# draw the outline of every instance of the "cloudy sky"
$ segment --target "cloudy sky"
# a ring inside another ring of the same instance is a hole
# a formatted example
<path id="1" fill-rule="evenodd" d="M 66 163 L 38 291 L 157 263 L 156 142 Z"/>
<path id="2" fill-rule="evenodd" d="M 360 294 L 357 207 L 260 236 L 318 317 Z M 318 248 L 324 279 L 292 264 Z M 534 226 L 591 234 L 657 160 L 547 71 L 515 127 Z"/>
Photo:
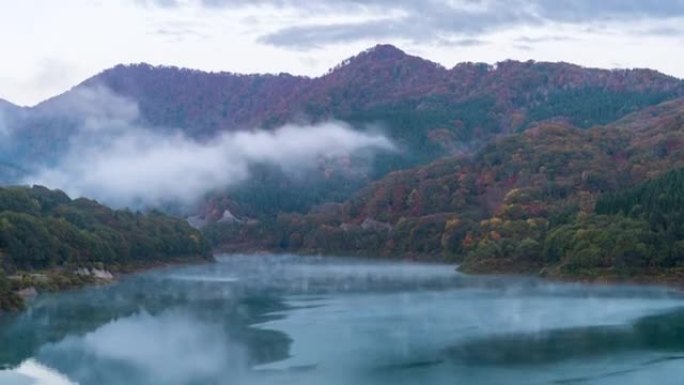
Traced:
<path id="1" fill-rule="evenodd" d="M 613 68 L 650 67 L 675 76 L 684 77 L 684 0 L 200 0 L 0 0 L 0 97 L 21 105 L 31 105 L 67 89 L 86 78 L 116 64 L 141 62 L 189 67 L 213 71 L 229 71 L 246 73 L 281 72 L 317 76 L 344 59 L 378 43 L 392 43 L 409 53 L 436 61 L 448 67 L 463 61 L 494 62 L 507 59 L 565 61 L 591 66 Z"/>

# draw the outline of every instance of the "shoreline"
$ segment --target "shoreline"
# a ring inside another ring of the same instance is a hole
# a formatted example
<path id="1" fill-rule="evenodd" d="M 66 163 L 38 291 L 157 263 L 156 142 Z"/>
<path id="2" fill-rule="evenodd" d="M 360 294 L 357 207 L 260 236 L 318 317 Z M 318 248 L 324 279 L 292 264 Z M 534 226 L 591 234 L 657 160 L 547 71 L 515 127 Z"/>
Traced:
<path id="1" fill-rule="evenodd" d="M 261 247 L 252 247 L 240 250 L 230 246 L 224 246 L 215 250 L 215 254 L 239 254 L 252 255 L 285 253 L 304 256 L 341 257 L 365 258 L 388 261 L 400 261 L 449 264 L 458 272 L 474 276 L 501 275 L 533 277 L 551 282 L 572 283 L 602 285 L 664 286 L 684 292 L 684 267 L 665 270 L 646 270 L 640 275 L 626 275 L 613 269 L 602 269 L 588 270 L 576 275 L 560 273 L 556 267 L 533 264 L 510 260 L 496 266 L 485 263 L 474 265 L 464 264 L 455 258 L 442 255 L 413 253 L 397 256 L 385 256 L 356 251 L 341 252 L 334 254 L 318 250 L 278 250 Z"/>
<path id="2" fill-rule="evenodd" d="M 311 250 L 271 250 L 264 248 L 256 248 L 239 250 L 226 248 L 216 249 L 210 258 L 199 256 L 184 258 L 176 258 L 164 261 L 138 261 L 115 267 L 111 270 L 105 269 L 100 270 L 111 275 L 111 278 L 99 278 L 93 275 L 80 275 L 73 271 L 66 271 L 62 268 L 41 271 L 21 272 L 21 276 L 48 277 L 42 284 L 31 281 L 34 285 L 21 285 L 10 293 L 21 300 L 20 306 L 6 310 L 0 310 L 0 314 L 21 311 L 37 296 L 42 293 L 59 292 L 79 289 L 90 286 L 114 284 L 122 277 L 151 270 L 175 267 L 196 265 L 216 262 L 216 256 L 234 254 L 255 255 L 287 253 L 304 256 L 367 258 L 373 260 L 442 263 L 461 273 L 473 276 L 503 275 L 508 276 L 533 277 L 549 282 L 586 284 L 591 285 L 614 285 L 661 286 L 684 292 L 684 268 L 672 269 L 665 271 L 646 271 L 645 274 L 625 276 L 611 269 L 595 270 L 586 271 L 582 274 L 572 275 L 559 273 L 558 268 L 515 264 L 516 268 L 506 268 L 500 264 L 496 267 L 483 265 L 460 265 L 452 259 L 443 256 L 420 254 L 413 254 L 401 256 L 373 256 L 367 253 L 353 252 L 334 254 Z"/>
<path id="3" fill-rule="evenodd" d="M 490 275 L 494 274 L 511 275 L 522 275 L 531 276 L 550 281 L 572 283 L 614 285 L 618 284 L 644 286 L 665 286 L 684 292 L 684 267 L 665 269 L 642 269 L 636 274 L 634 270 L 630 271 L 621 271 L 614 268 L 600 268 L 579 270 L 573 273 L 563 272 L 559 266 L 535 264 L 512 260 L 485 260 L 478 263 L 462 264 L 458 270 L 464 273 L 474 275 Z"/>
<path id="4" fill-rule="evenodd" d="M 40 294 L 45 293 L 65 292 L 71 290 L 76 290 L 87 287 L 112 284 L 126 276 L 150 270 L 180 266 L 189 266 L 197 264 L 216 262 L 213 253 L 210 259 L 204 256 L 196 256 L 180 258 L 175 258 L 163 261 L 136 261 L 120 266 L 105 267 L 101 269 L 80 267 L 80 268 L 67 270 L 63 267 L 46 270 L 22 271 L 7 277 L 9 281 L 18 285 L 9 294 L 14 301 L 19 300 L 19 304 L 4 310 L 0 309 L 0 314 L 21 311 L 34 299 Z"/>

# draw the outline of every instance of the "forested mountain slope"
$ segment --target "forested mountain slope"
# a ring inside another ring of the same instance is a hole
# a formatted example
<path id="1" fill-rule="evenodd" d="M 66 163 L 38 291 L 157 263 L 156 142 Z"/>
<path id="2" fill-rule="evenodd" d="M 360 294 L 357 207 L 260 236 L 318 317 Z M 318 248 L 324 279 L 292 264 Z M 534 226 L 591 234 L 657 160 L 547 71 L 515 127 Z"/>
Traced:
<path id="1" fill-rule="evenodd" d="M 394 142 L 400 151 L 376 155 L 371 165 L 332 173 L 322 164 L 304 178 L 290 179 L 275 167 L 255 166 L 254 175 L 247 184 L 216 192 L 218 202 L 229 198 L 251 216 L 270 216 L 279 211 L 306 211 L 315 204 L 346 199 L 361 186 L 390 172 L 426 164 L 440 157 L 473 152 L 495 138 L 511 135 L 549 121 L 582 128 L 609 123 L 639 109 L 684 96 L 684 84 L 681 80 L 650 70 L 609 70 L 586 68 L 566 63 L 525 62 L 507 61 L 491 65 L 480 63 L 461 63 L 449 69 L 424 59 L 409 55 L 391 45 L 378 45 L 346 60 L 322 76 L 313 78 L 288 75 L 244 75 L 229 73 L 211 73 L 173 67 L 154 67 L 146 64 L 120 65 L 102 72 L 64 93 L 31 108 L 14 109 L 5 116 L 9 129 L 0 158 L 0 182 L 16 182 L 31 169 L 56 166 L 73 145 L 83 145 L 84 140 L 73 141 L 74 133 L 86 131 L 90 141 L 105 120 L 119 130 L 124 125 L 134 131 L 142 129 L 169 133 L 178 130 L 194 140 L 210 144 L 218 134 L 242 130 L 273 129 L 287 123 L 319 122 L 334 119 L 347 122 L 359 130 L 380 130 Z M 351 169 L 357 162 L 338 162 Z"/>
<path id="2" fill-rule="evenodd" d="M 472 157 L 448 157 L 424 166 L 392 173 L 367 187 L 343 204 L 324 206 L 306 215 L 281 214 L 276 222 L 248 226 L 218 225 L 206 231 L 217 244 L 262 247 L 310 252 L 408 256 L 418 258 L 445 258 L 461 262 L 466 269 L 484 271 L 540 271 L 561 275 L 593 275 L 598 270 L 612 274 L 636 274 L 644 271 L 675 268 L 684 262 L 684 256 L 676 248 L 680 240 L 676 228 L 679 170 L 641 186 L 645 181 L 684 166 L 684 102 L 678 99 L 629 116 L 608 126 L 581 129 L 565 123 L 545 123 L 534 126 L 523 133 L 500 139 L 486 146 Z M 665 207 L 671 207 L 671 217 L 663 218 Z"/>
<path id="3" fill-rule="evenodd" d="M 118 66 L 89 79 L 76 88 L 103 84 L 119 95 L 129 97 L 138 102 L 144 118 L 154 125 L 180 127 L 194 135 L 210 135 L 218 131 L 270 126 L 302 117 L 313 119 L 337 118 L 341 119 L 358 118 L 380 120 L 402 114 L 432 116 L 435 126 L 428 129 L 443 128 L 454 132 L 457 137 L 470 137 L 487 131 L 508 132 L 522 129 L 534 121 L 562 117 L 581 127 L 610 122 L 635 110 L 680 95 L 684 96 L 684 88 L 680 80 L 649 70 L 605 70 L 585 68 L 565 63 L 524 62 L 506 61 L 493 66 L 480 63 L 464 63 L 447 70 L 438 64 L 405 53 L 393 46 L 379 45 L 350 58 L 319 78 L 297 77 L 285 74 L 275 75 L 243 75 L 228 73 L 208 73 L 172 67 L 154 67 L 147 65 Z M 69 93 L 37 106 L 45 109 Z"/>

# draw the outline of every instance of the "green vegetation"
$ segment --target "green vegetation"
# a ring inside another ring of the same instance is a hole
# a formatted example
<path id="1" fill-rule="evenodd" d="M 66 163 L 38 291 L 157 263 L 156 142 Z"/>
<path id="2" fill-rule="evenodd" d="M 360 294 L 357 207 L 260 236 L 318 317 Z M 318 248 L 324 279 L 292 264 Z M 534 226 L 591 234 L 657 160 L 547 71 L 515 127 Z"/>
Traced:
<path id="1" fill-rule="evenodd" d="M 629 113 L 634 112 L 645 107 L 658 104 L 675 96 L 674 93 L 650 91 L 641 92 L 620 90 L 609 90 L 602 88 L 586 88 L 566 91 L 557 91 L 544 97 L 539 103 L 531 103 L 527 117 L 529 122 L 540 121 L 556 117 L 565 117 L 573 124 L 585 128 L 601 124 L 607 124 L 620 118 Z"/>
<path id="2" fill-rule="evenodd" d="M 684 269 L 684 104 L 677 101 L 630 116 L 609 126 L 580 129 L 565 123 L 549 122 L 532 126 L 524 132 L 497 140 L 487 145 L 471 157 L 456 156 L 440 159 L 427 165 L 391 173 L 366 187 L 349 200 L 320 207 L 305 214 L 280 212 L 275 219 L 249 224 L 217 224 L 206 228 L 207 237 L 216 245 L 229 248 L 262 248 L 310 253 L 344 254 L 436 259 L 458 262 L 464 270 L 474 272 L 539 272 L 552 276 L 598 278 L 641 278 L 652 276 L 675 275 Z"/>
<path id="3" fill-rule="evenodd" d="M 19 308 L 23 305 L 20 297 L 14 292 L 12 283 L 8 280 L 4 273 L 0 269 L 0 311 L 7 311 Z"/>
<path id="4" fill-rule="evenodd" d="M 52 289 L 82 285 L 93 279 L 75 273 L 79 268 L 119 270 L 134 265 L 201 257 L 210 258 L 210 248 L 200 233 L 188 225 L 185 221 L 156 212 L 144 214 L 125 210 L 112 210 L 93 201 L 81 198 L 72 201 L 65 193 L 38 186 L 0 188 L 0 305 L 5 308 L 16 307 L 16 296 L 9 293 L 18 288 L 30 286 Z M 14 277 L 11 281 L 7 276 Z"/>

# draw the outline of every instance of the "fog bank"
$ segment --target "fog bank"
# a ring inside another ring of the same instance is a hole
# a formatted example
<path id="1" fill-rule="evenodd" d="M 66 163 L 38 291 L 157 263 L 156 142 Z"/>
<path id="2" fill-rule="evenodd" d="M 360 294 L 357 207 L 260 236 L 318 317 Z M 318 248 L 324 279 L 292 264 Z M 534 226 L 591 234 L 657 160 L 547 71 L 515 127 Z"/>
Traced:
<path id="1" fill-rule="evenodd" d="M 63 190 L 73 197 L 84 196 L 94 198 L 116 207 L 156 206 L 166 203 L 192 204 L 208 192 L 238 185 L 248 179 L 250 164 L 264 164 L 275 166 L 292 173 L 308 172 L 316 168 L 321 161 L 363 153 L 372 155 L 376 151 L 393 150 L 393 145 L 384 135 L 356 130 L 344 122 L 330 121 L 312 125 L 286 125 L 271 131 L 261 130 L 225 132 L 209 140 L 190 138 L 178 129 L 151 127 L 143 122 L 136 104 L 103 88 L 88 88 L 72 92 L 71 96 L 45 109 L 50 113 L 76 123 L 76 129 L 69 134 L 68 147 L 62 151 L 56 162 L 40 165 L 22 181 L 26 184 L 39 184 Z"/>

